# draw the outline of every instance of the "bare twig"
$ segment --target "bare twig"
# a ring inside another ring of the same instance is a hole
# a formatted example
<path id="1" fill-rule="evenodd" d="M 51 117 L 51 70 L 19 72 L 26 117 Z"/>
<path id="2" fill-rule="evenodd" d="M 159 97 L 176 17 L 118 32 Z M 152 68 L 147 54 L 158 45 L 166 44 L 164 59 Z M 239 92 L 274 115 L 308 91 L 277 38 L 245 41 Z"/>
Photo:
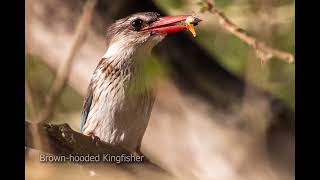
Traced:
<path id="1" fill-rule="evenodd" d="M 86 33 L 87 31 L 92 18 L 94 8 L 97 2 L 97 0 L 87 0 L 86 4 L 85 4 L 82 16 L 77 27 L 74 39 L 73 44 L 67 57 L 65 61 L 63 61 L 61 65 L 60 65 L 55 79 L 47 96 L 45 100 L 46 103 L 43 111 L 42 111 L 38 120 L 39 122 L 46 121 L 50 118 L 53 112 L 55 103 L 61 93 L 67 82 L 73 60 L 76 53 L 84 42 Z"/>
<path id="2" fill-rule="evenodd" d="M 36 116 L 36 111 L 35 107 L 34 100 L 31 89 L 30 88 L 29 83 L 26 79 L 25 84 L 25 91 L 26 103 L 27 103 L 30 115 L 30 118 L 35 118 Z"/>
<path id="3" fill-rule="evenodd" d="M 265 43 L 258 40 L 254 37 L 250 35 L 243 29 L 234 24 L 234 23 L 219 10 L 218 10 L 214 4 L 208 0 L 202 0 L 199 4 L 201 7 L 200 11 L 203 12 L 207 11 L 211 13 L 216 16 L 218 20 L 220 25 L 226 30 L 236 36 L 249 45 L 254 49 L 255 49 L 257 57 L 264 63 L 274 57 L 284 61 L 288 63 L 293 63 L 294 61 L 294 56 L 290 53 L 279 50 L 269 46 L 265 44 Z"/>

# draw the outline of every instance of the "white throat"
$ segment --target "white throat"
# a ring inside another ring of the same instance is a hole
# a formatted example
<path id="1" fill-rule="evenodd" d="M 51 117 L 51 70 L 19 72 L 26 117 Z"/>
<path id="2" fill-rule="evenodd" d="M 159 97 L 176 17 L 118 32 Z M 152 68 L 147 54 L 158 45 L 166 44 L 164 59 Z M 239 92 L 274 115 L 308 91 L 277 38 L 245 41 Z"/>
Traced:
<path id="1" fill-rule="evenodd" d="M 110 59 L 117 62 L 114 63 L 116 63 L 121 60 L 126 59 L 130 59 L 133 55 L 135 51 L 135 47 L 131 46 L 128 45 L 125 41 L 126 40 L 120 40 L 111 44 L 108 48 L 103 56 L 103 58 Z"/>
<path id="2" fill-rule="evenodd" d="M 117 63 L 122 60 L 127 59 L 125 60 L 132 59 L 133 59 L 140 55 L 145 56 L 150 55 L 152 48 L 162 40 L 165 36 L 163 35 L 158 35 L 154 36 L 144 43 L 140 45 L 129 43 L 128 44 L 128 39 L 124 38 L 111 43 L 102 58 L 111 59 Z M 135 56 L 134 58 L 132 57 Z"/>

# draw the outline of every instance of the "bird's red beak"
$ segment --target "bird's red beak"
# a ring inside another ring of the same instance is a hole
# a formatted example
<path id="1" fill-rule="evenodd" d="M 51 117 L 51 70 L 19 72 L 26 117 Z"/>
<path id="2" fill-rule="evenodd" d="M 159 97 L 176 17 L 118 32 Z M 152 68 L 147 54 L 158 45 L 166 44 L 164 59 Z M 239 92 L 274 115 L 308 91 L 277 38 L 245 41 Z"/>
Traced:
<path id="1" fill-rule="evenodd" d="M 185 22 L 188 16 L 189 15 L 181 15 L 179 16 L 168 16 L 160 17 L 159 20 L 156 21 L 152 23 L 148 26 L 140 30 L 145 31 L 146 31 L 162 33 L 174 33 L 180 31 L 181 31 L 187 28 Z M 197 18 L 195 23 L 193 24 L 196 25 L 201 21 L 201 20 Z"/>

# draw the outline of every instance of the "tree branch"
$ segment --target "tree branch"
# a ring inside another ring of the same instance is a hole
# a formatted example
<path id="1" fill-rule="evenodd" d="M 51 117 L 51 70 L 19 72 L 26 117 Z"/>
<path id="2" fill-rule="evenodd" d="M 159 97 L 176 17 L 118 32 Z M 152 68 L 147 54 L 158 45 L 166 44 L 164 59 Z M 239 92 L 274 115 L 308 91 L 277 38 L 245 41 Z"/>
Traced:
<path id="1" fill-rule="evenodd" d="M 48 120 L 51 116 L 53 112 L 55 103 L 65 86 L 68 79 L 68 78 L 73 60 L 76 53 L 79 49 L 83 43 L 91 21 L 94 8 L 97 3 L 97 0 L 87 0 L 86 5 L 85 3 L 84 8 L 82 16 L 79 21 L 79 22 L 71 49 L 65 61 L 63 61 L 58 70 L 57 73 L 56 77 L 48 94 L 45 100 L 45 105 L 44 109 L 40 114 L 40 116 L 38 120 L 40 122 L 48 121 Z"/>
<path id="2" fill-rule="evenodd" d="M 57 125 L 47 124 L 42 122 L 38 123 L 30 123 L 25 120 L 25 146 L 29 148 L 36 149 L 43 152 L 58 155 L 93 155 L 104 155 L 108 154 L 116 156 L 120 156 L 124 154 L 131 155 L 132 153 L 119 146 L 108 144 L 102 141 L 97 140 L 93 140 L 90 136 L 86 136 L 82 134 L 71 129 L 68 124 L 63 124 Z M 140 168 L 146 168 L 150 169 L 170 175 L 170 173 L 165 170 L 157 165 L 151 162 L 145 156 L 141 164 Z M 122 165 L 126 166 L 132 163 L 121 163 L 118 165 Z M 137 162 L 133 164 L 138 165 Z"/>
<path id="3" fill-rule="evenodd" d="M 74 154 L 83 155 L 90 154 L 95 155 L 104 153 L 105 154 L 119 155 L 124 154 L 131 154 L 128 152 L 124 148 L 110 145 L 101 141 L 93 141 L 91 137 L 82 134 L 78 132 L 72 130 L 68 124 L 55 125 L 43 123 L 30 123 L 26 121 L 25 124 L 25 146 L 32 148 L 37 149 L 44 152 L 54 154 Z M 35 143 L 33 140 L 33 136 L 31 136 L 35 134 L 40 138 L 40 143 Z"/>
<path id="4" fill-rule="evenodd" d="M 224 15 L 224 13 L 219 10 L 213 3 L 208 0 L 202 0 L 199 4 L 201 7 L 200 11 L 202 12 L 206 12 L 207 11 L 215 15 L 218 20 L 220 25 L 226 30 L 234 35 L 253 48 L 256 52 L 257 57 L 264 63 L 268 61 L 272 58 L 274 57 L 284 61 L 288 63 L 293 63 L 294 61 L 294 56 L 290 53 L 279 50 L 269 46 L 265 44 L 265 43 L 258 40 L 254 37 L 250 35 L 243 29 L 234 24 L 229 18 Z"/>

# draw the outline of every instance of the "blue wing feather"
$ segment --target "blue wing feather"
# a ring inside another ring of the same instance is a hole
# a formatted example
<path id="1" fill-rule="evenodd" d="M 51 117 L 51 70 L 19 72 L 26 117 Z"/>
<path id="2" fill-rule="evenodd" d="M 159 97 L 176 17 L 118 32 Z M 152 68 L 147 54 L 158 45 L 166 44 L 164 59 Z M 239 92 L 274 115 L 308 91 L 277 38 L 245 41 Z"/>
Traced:
<path id="1" fill-rule="evenodd" d="M 88 95 L 83 106 L 83 108 L 80 121 L 80 128 L 81 132 L 83 132 L 83 128 L 86 122 L 90 109 L 92 103 L 93 95 L 92 91 L 90 89 L 88 92 Z"/>

